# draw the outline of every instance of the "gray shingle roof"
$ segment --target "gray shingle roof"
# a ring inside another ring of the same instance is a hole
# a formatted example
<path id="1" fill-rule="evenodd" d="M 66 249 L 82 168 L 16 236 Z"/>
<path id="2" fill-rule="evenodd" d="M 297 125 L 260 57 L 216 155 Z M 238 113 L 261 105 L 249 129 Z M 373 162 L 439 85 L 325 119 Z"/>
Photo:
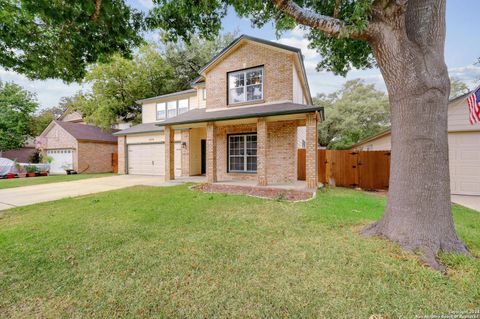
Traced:
<path id="1" fill-rule="evenodd" d="M 111 142 L 117 142 L 117 138 L 111 134 L 119 131 L 112 128 L 111 133 L 103 131 L 98 127 L 91 125 L 71 122 L 55 121 L 55 123 L 59 125 L 75 138 L 78 140 L 96 141 Z"/>
<path id="2" fill-rule="evenodd" d="M 187 89 L 189 90 L 185 90 L 171 93 L 153 97 L 140 100 L 138 100 L 135 102 L 140 104 L 142 103 L 159 99 L 164 98 L 173 97 L 182 95 L 191 94 L 196 92 L 196 89 Z"/>
<path id="3" fill-rule="evenodd" d="M 269 104 L 247 107 L 233 107 L 216 111 L 208 111 L 204 108 L 200 109 L 195 109 L 166 120 L 155 125 L 161 126 L 176 124 L 187 124 L 211 121 L 215 121 L 237 119 L 271 116 L 278 115 L 298 114 L 319 111 L 323 117 L 323 107 L 292 103 L 287 103 Z"/>
<path id="4" fill-rule="evenodd" d="M 142 124 L 136 125 L 118 132 L 114 133 L 114 135 L 119 136 L 127 135 L 132 134 L 144 133 L 159 132 L 163 132 L 164 128 L 160 126 L 156 125 L 158 123 L 144 123 Z"/>

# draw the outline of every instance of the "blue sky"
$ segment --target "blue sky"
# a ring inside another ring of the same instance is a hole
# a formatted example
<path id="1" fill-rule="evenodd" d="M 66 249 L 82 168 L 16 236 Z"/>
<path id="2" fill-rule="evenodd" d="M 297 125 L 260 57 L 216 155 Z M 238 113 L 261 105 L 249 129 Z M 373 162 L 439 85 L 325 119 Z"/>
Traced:
<path id="1" fill-rule="evenodd" d="M 474 31 L 479 29 L 477 12 L 480 12 L 480 0 L 448 0 L 447 5 L 447 30 L 445 56 L 450 75 L 464 81 L 472 88 L 480 83 L 480 65 L 474 65 L 480 55 L 480 43 L 478 34 Z M 238 31 L 242 34 L 246 34 L 301 48 L 305 58 L 305 62 L 312 95 L 319 93 L 329 93 L 339 89 L 347 79 L 362 78 L 367 82 L 375 84 L 378 89 L 385 90 L 383 80 L 378 70 L 352 70 L 345 79 L 327 72 L 316 72 L 315 67 L 321 57 L 313 50 L 308 49 L 308 41 L 304 39 L 302 30 L 298 29 L 285 33 L 277 40 L 272 24 L 268 24 L 260 29 L 252 28 L 249 19 L 240 19 L 232 9 L 223 22 L 224 32 Z M 67 85 L 58 80 L 36 81 L 30 81 L 23 76 L 0 68 L 0 81 L 14 81 L 36 94 L 42 108 L 56 105 L 61 97 L 71 95 L 83 87 L 78 84 Z M 152 5 L 151 0 L 128 0 L 132 5 L 141 10 L 148 10 Z M 82 89 L 88 89 L 87 85 Z"/>

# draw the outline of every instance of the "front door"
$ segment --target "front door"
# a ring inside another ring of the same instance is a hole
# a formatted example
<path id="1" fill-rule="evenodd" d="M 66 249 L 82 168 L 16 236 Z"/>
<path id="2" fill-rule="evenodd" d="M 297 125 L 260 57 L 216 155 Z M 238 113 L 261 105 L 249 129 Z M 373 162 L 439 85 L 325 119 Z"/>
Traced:
<path id="1" fill-rule="evenodd" d="M 206 174 L 206 141 L 207 140 L 203 139 L 201 141 L 201 173 L 202 175 Z"/>

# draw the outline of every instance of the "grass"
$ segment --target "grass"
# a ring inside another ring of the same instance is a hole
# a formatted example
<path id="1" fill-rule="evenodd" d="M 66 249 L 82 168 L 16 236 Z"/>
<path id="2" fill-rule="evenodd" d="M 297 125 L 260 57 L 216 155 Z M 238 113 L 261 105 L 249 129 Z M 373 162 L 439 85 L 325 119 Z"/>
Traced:
<path id="1" fill-rule="evenodd" d="M 84 174 L 66 175 L 54 175 L 41 177 L 27 178 L 4 179 L 0 179 L 0 189 L 4 189 L 11 188 L 34 185 L 62 182 L 79 180 L 93 178 L 112 176 L 116 174 L 110 173 L 82 173 Z"/>
<path id="2" fill-rule="evenodd" d="M 451 255 L 441 255 L 442 261 L 450 267 L 446 276 L 421 265 L 415 255 L 401 251 L 395 244 L 381 239 L 363 237 L 357 233 L 363 225 L 379 218 L 386 202 L 383 197 L 340 188 L 321 193 L 312 201 L 300 203 L 264 200 L 243 196 L 196 193 L 183 186 L 161 188 L 137 187 L 9 210 L 0 215 L 0 317 L 16 318 L 37 317 L 63 317 L 130 318 L 134 317 L 181 318 L 283 317 L 306 318 L 373 318 L 413 318 L 417 315 L 439 314 L 480 308 L 480 260 Z M 480 256 L 480 214 L 466 208 L 454 206 L 454 217 L 459 234 L 476 256 Z"/>

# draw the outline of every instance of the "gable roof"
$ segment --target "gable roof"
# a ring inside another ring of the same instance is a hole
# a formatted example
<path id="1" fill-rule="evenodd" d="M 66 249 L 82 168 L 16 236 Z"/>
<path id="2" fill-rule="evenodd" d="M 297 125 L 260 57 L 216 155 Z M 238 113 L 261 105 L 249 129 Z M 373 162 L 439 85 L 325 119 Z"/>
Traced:
<path id="1" fill-rule="evenodd" d="M 113 135 L 118 136 L 120 136 L 132 134 L 145 133 L 162 132 L 164 131 L 164 127 L 160 127 L 156 125 L 157 123 L 153 122 L 155 123 L 145 123 L 139 124 L 123 130 L 113 133 Z"/>
<path id="2" fill-rule="evenodd" d="M 222 57 L 226 55 L 230 51 L 243 41 L 247 40 L 250 41 L 274 47 L 295 53 L 297 55 L 301 69 L 302 76 L 307 90 L 307 98 L 310 104 L 312 100 L 309 86 L 305 68 L 303 60 L 303 56 L 301 52 L 301 49 L 271 41 L 266 40 L 246 35 L 241 35 L 233 41 L 210 60 L 205 66 L 200 69 L 198 73 L 202 75 L 211 66 Z"/>
<path id="3" fill-rule="evenodd" d="M 76 139 L 82 141 L 89 141 L 108 142 L 117 143 L 117 138 L 110 133 L 102 131 L 100 128 L 92 125 L 83 124 L 71 122 L 66 122 L 54 120 L 53 122 L 61 127 Z M 112 133 L 120 130 L 112 129 Z M 46 134 L 45 130 L 42 135 Z"/>

